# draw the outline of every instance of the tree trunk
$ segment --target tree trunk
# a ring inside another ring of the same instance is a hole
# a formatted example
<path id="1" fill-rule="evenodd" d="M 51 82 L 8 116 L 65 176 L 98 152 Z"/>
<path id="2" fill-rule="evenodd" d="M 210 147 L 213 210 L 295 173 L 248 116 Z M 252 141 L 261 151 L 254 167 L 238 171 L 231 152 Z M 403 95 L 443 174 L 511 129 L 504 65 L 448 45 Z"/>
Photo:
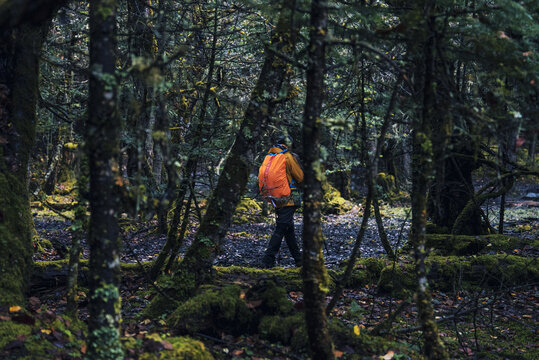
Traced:
<path id="1" fill-rule="evenodd" d="M 210 277 L 212 263 L 231 222 L 232 215 L 244 191 L 257 153 L 261 150 L 259 144 L 275 107 L 272 103 L 278 96 L 287 68 L 287 63 L 274 52 L 291 55 L 295 47 L 297 31 L 294 20 L 294 12 L 284 1 L 279 20 L 270 47 L 266 52 L 266 57 L 258 80 L 245 113 L 244 118 L 216 186 L 209 199 L 206 213 L 202 220 L 195 238 L 179 268 L 179 274 L 185 271 L 194 277 L 195 284 L 199 285 Z"/>
<path id="2" fill-rule="evenodd" d="M 34 143 L 36 120 L 36 103 L 38 98 L 39 60 L 41 48 L 49 26 L 49 20 L 42 24 L 24 24 L 15 29 L 0 29 L 0 294 L 0 304 L 22 304 L 24 297 L 24 291 L 32 269 L 32 237 L 34 229 L 29 204 L 28 185 L 28 171 L 29 155 Z"/>
<path id="3" fill-rule="evenodd" d="M 321 220 L 321 205 L 323 197 L 321 181 L 324 175 L 321 167 L 320 144 L 320 119 L 324 94 L 325 53 L 328 15 L 326 2 L 322 0 L 312 0 L 311 9 L 309 56 L 307 75 L 307 91 L 303 123 L 303 148 L 305 167 L 304 200 L 303 249 L 303 263 L 302 272 L 305 309 L 305 316 L 309 340 L 310 353 L 314 360 L 323 360 L 334 359 L 333 345 L 329 333 L 326 312 L 326 296 L 329 290 L 328 283 L 328 275 L 324 264 L 323 249 L 324 238 L 322 233 Z"/>
<path id="4" fill-rule="evenodd" d="M 95 0 L 90 3 L 90 70 L 89 115 L 86 138 L 89 162 L 90 184 L 89 204 L 91 212 L 88 239 L 90 250 L 90 277 L 88 359 L 114 359 L 123 358 L 119 332 L 120 318 L 120 308 L 119 285 L 120 265 L 119 254 L 120 248 L 119 229 L 117 220 L 119 205 L 117 183 L 120 178 L 119 159 L 119 138 L 121 125 L 117 110 L 117 84 L 115 76 L 116 50 L 116 0 Z"/>
<path id="5" fill-rule="evenodd" d="M 428 2 L 423 6 L 425 27 L 422 62 L 418 70 L 423 92 L 423 101 L 420 115 L 416 116 L 413 123 L 414 129 L 412 139 L 413 146 L 412 169 L 412 217 L 411 240 L 413 247 L 418 281 L 417 298 L 418 315 L 422 327 L 424 340 L 424 354 L 427 359 L 450 359 L 439 337 L 433 313 L 431 294 L 428 285 L 425 259 L 427 255 L 425 245 L 425 237 L 427 198 L 427 192 L 433 169 L 432 165 L 433 155 L 431 120 L 436 115 L 435 100 L 434 58 L 435 40 L 435 31 L 434 4 Z"/>

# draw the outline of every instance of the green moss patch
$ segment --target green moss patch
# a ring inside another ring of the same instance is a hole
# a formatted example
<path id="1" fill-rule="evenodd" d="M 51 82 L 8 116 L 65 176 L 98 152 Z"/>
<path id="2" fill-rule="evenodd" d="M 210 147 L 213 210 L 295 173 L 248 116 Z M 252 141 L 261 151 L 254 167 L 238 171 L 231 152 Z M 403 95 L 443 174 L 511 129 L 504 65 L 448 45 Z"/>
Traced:
<path id="1" fill-rule="evenodd" d="M 502 285 L 509 286 L 535 282 L 539 280 L 539 265 L 537 259 L 531 259 L 510 255 L 496 254 L 498 255 L 488 255 L 465 257 L 450 256 L 446 257 L 438 256 L 431 256 L 426 259 L 426 263 L 428 270 L 429 285 L 435 290 L 447 291 L 461 288 L 494 287 Z M 378 284 L 380 290 L 386 292 L 392 291 L 402 294 L 416 288 L 416 277 L 414 263 L 399 263 L 394 270 L 391 264 L 382 270 Z"/>
<path id="2" fill-rule="evenodd" d="M 162 338 L 158 333 L 147 335 L 143 340 L 131 338 L 124 338 L 123 343 L 124 351 L 129 355 L 137 358 L 141 360 L 171 360 L 175 359 L 196 360 L 211 360 L 215 359 L 205 347 L 203 343 L 189 337 L 172 337 Z"/>
<path id="3" fill-rule="evenodd" d="M 536 247 L 539 243 L 537 240 L 532 243 L 528 240 L 522 240 L 518 238 L 499 234 L 493 235 L 470 236 L 464 235 L 438 234 L 429 234 L 426 238 L 426 246 L 435 250 L 436 254 L 443 255 L 470 255 L 488 252 L 497 251 L 511 252 L 515 249 L 520 249 L 527 245 L 532 245 Z"/>
<path id="4" fill-rule="evenodd" d="M 245 295 L 239 286 L 230 285 L 222 288 L 213 288 L 207 289 L 202 293 L 191 298 L 176 308 L 176 310 L 169 316 L 168 323 L 177 330 L 184 333 L 194 333 L 198 332 L 218 334 L 220 329 L 229 333 L 238 334 L 243 333 L 250 328 L 252 320 L 252 314 L 247 305 L 244 299 Z"/>
<path id="5" fill-rule="evenodd" d="M 328 183 L 323 184 L 323 188 L 324 196 L 323 194 L 322 212 L 325 214 L 343 214 L 349 212 L 353 207 L 352 203 L 344 199 L 339 191 Z"/>
<path id="6" fill-rule="evenodd" d="M 33 314 L 22 312 L 13 313 L 8 315 L 9 320 L 0 320 L 0 358 L 29 360 L 46 358 L 78 358 L 82 357 L 81 349 L 84 347 L 84 334 L 86 331 L 86 326 L 83 322 L 64 316 L 56 316 L 54 313 L 46 311 L 40 314 Z"/>
<path id="7" fill-rule="evenodd" d="M 262 209 L 260 205 L 259 205 L 257 201 L 251 198 L 243 198 L 237 206 L 232 219 L 233 223 L 240 224 L 252 223 L 256 223 L 260 222 L 264 220 L 262 216 L 261 217 Z"/>

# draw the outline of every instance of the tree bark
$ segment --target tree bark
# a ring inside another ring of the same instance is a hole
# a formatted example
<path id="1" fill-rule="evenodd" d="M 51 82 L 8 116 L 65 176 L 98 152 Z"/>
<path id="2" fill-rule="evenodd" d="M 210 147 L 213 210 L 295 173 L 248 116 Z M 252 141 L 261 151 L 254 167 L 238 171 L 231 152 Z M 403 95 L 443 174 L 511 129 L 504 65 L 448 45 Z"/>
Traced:
<path id="1" fill-rule="evenodd" d="M 313 0 L 311 5 L 310 42 L 308 48 L 307 91 L 303 123 L 303 148 L 305 167 L 304 200 L 303 249 L 303 263 L 302 272 L 306 322 L 309 339 L 309 345 L 312 358 L 321 360 L 334 359 L 333 345 L 329 333 L 326 312 L 326 296 L 329 291 L 327 271 L 324 264 L 323 249 L 324 238 L 322 233 L 321 220 L 321 205 L 323 198 L 321 180 L 324 176 L 321 165 L 320 146 L 321 113 L 324 95 L 325 51 L 328 16 L 327 3 L 323 0 Z"/>
<path id="2" fill-rule="evenodd" d="M 432 163 L 433 159 L 433 152 L 431 120 L 435 115 L 435 101 L 434 94 L 435 90 L 434 65 L 435 31 L 434 4 L 428 2 L 424 4 L 420 1 L 423 6 L 424 36 L 422 64 L 418 70 L 420 82 L 422 86 L 423 96 L 420 114 L 414 118 L 413 125 L 414 126 L 412 140 L 413 147 L 412 168 L 412 217 L 411 240 L 413 247 L 418 281 L 417 298 L 418 315 L 422 327 L 424 340 L 424 354 L 427 359 L 450 359 L 439 337 L 433 313 L 431 294 L 428 285 L 425 259 L 427 255 L 425 234 L 427 202 L 427 192 L 429 184 L 429 179 L 432 175 L 433 171 Z"/>
<path id="3" fill-rule="evenodd" d="M 115 75 L 116 51 L 116 0 L 95 0 L 90 3 L 90 69 L 89 114 L 86 137 L 89 163 L 90 183 L 89 203 L 91 212 L 88 239 L 90 250 L 90 277 L 88 358 L 95 359 L 123 359 L 119 329 L 121 313 L 119 291 L 120 263 L 119 257 L 120 245 L 118 221 L 119 198 L 117 184 L 121 179 L 119 171 L 119 138 L 121 125 L 117 109 L 117 83 Z"/>
<path id="4" fill-rule="evenodd" d="M 46 21 L 40 24 L 24 24 L 16 28 L 0 28 L 0 294 L 0 304 L 22 304 L 24 297 L 24 293 L 32 268 L 32 237 L 34 229 L 29 203 L 28 185 L 28 169 L 29 155 L 34 143 L 36 120 L 36 105 L 38 97 L 39 67 L 39 56 L 50 22 Z M 8 6 L 11 2 L 0 7 L 0 15 L 4 6 Z M 54 12 L 55 7 L 51 6 L 50 15 Z"/>

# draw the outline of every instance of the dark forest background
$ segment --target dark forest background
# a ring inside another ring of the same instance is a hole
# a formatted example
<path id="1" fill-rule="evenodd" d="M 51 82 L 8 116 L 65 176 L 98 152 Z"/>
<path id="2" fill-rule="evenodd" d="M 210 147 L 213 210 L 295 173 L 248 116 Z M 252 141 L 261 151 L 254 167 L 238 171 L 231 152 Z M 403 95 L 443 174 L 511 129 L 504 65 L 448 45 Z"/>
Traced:
<path id="1" fill-rule="evenodd" d="M 494 358 L 536 358 L 537 246 L 539 194 L 537 148 L 538 131 L 539 5 L 536 1 L 483 0 L 391 1 L 240 1 L 96 0 L 92 1 L 0 0 L 0 358 L 160 359 L 363 358 L 405 359 Z M 258 194 L 258 167 L 275 139 L 283 134 L 291 137 L 306 174 L 302 190 L 304 205 L 295 221 L 303 243 L 303 267 L 294 269 L 285 248 L 278 268 L 261 269 L 260 258 L 274 221 L 273 210 Z"/>

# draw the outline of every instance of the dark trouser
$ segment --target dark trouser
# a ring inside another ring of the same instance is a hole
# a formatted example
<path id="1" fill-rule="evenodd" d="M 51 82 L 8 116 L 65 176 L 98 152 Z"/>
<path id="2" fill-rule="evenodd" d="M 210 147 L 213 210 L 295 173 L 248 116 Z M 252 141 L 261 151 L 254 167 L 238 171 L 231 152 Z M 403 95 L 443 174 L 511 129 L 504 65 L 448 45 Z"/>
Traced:
<path id="1" fill-rule="evenodd" d="M 276 209 L 277 220 L 276 221 L 276 227 L 264 255 L 263 261 L 263 265 L 267 267 L 273 266 L 275 262 L 275 257 L 281 245 L 283 237 L 284 237 L 291 254 L 295 261 L 296 266 L 301 266 L 301 254 L 296 240 L 294 228 L 293 218 L 296 207 L 294 206 L 288 206 Z"/>

